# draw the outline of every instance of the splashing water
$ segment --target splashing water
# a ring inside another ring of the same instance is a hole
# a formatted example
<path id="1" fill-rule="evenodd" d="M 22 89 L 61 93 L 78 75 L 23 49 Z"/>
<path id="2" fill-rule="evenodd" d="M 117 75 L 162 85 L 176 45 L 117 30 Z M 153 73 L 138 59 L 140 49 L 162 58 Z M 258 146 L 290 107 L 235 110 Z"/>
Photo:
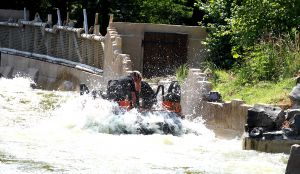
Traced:
<path id="1" fill-rule="evenodd" d="M 243 151 L 240 138 L 228 140 L 216 138 L 213 132 L 207 129 L 202 122 L 193 123 L 186 120 L 179 120 L 181 127 L 176 128 L 177 122 L 173 122 L 164 112 L 149 113 L 145 116 L 135 110 L 123 113 L 115 113 L 116 104 L 102 99 L 93 99 L 88 96 L 81 96 L 74 92 L 67 92 L 34 90 L 30 88 L 30 80 L 22 78 L 0 79 L 0 173 L 20 174 L 39 173 L 71 174 L 82 173 L 96 174 L 101 173 L 183 173 L 232 174 L 283 173 L 289 156 L 282 154 L 270 154 L 252 151 Z M 167 119 L 170 125 L 174 125 L 178 136 L 169 135 L 163 135 L 157 124 Z M 153 131 L 151 135 L 138 134 L 141 127 L 146 127 Z M 133 134 L 124 134 L 124 132 Z"/>

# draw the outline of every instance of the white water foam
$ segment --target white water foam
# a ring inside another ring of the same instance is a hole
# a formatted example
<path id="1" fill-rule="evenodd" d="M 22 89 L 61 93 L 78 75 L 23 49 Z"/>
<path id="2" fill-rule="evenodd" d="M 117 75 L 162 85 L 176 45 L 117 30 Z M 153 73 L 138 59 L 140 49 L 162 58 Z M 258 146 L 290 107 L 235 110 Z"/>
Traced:
<path id="1" fill-rule="evenodd" d="M 74 92 L 68 92 L 33 90 L 28 79 L 17 78 L 12 80 L 0 79 L 0 173 L 53 173 L 66 174 L 87 173 L 91 174 L 106 173 L 176 173 L 239 174 L 243 173 L 252 174 L 277 174 L 284 172 L 288 156 L 283 154 L 270 154 L 253 151 L 243 151 L 240 138 L 228 140 L 216 138 L 213 132 L 205 127 L 202 121 L 196 123 L 181 119 L 182 126 L 181 133 L 177 136 L 160 134 L 159 129 L 151 135 L 131 134 L 125 134 L 118 132 L 120 125 L 125 126 L 125 130 L 135 133 L 139 125 L 135 123 L 140 119 L 140 113 L 135 110 L 116 116 L 115 111 L 117 104 L 101 99 L 95 100 L 88 96 L 81 96 Z M 144 119 L 146 123 L 156 123 L 166 118 L 155 112 Z M 54 107 L 44 107 L 48 104 Z"/>

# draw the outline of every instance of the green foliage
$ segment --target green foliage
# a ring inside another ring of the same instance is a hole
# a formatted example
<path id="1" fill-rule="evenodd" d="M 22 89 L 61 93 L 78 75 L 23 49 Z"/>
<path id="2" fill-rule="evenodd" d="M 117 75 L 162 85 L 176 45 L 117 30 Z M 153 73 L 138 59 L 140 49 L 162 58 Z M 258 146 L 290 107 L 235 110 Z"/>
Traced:
<path id="1" fill-rule="evenodd" d="M 204 3 L 200 2 L 196 5 L 205 12 L 204 19 L 201 23 L 202 25 L 206 26 L 208 33 L 208 37 L 203 43 L 206 47 L 209 54 L 209 59 L 220 68 L 227 68 L 225 69 L 231 68 L 235 61 L 231 54 L 231 50 L 233 46 L 231 42 L 233 36 L 231 30 L 228 20 L 231 16 L 231 10 L 234 4 L 232 0 L 211 0 Z"/>
<path id="2" fill-rule="evenodd" d="M 273 82 L 261 81 L 253 85 L 241 85 L 236 82 L 237 77 L 234 77 L 232 73 L 224 71 L 219 71 L 218 74 L 221 74 L 219 82 L 214 85 L 214 90 L 221 92 L 222 98 L 226 101 L 230 101 L 234 99 L 241 99 L 245 101 L 245 103 L 250 104 L 262 103 L 269 104 L 285 104 L 289 103 L 288 95 L 295 83 L 294 78 L 288 78 L 284 79 L 279 82 Z"/>
<path id="3" fill-rule="evenodd" d="M 227 72 L 223 70 L 217 70 L 213 71 L 212 79 L 213 85 L 214 86 L 218 86 L 218 84 L 226 83 L 227 82 L 231 80 L 232 80 L 232 74 Z"/>
<path id="4" fill-rule="evenodd" d="M 285 33 L 291 32 L 292 28 L 297 28 L 300 23 L 300 0 L 208 0 L 204 2 L 206 3 L 200 2 L 197 4 L 199 8 L 205 12 L 204 20 L 200 23 L 208 28 L 208 36 L 204 44 L 205 44 L 209 54 L 209 59 L 215 63 L 220 68 L 230 68 L 244 61 L 244 58 L 251 54 L 252 57 L 256 56 L 260 56 L 259 60 L 266 61 L 261 63 L 263 65 L 272 63 L 272 61 L 266 59 L 273 56 L 267 55 L 261 55 L 261 48 L 257 48 L 257 43 L 267 41 L 271 38 L 276 37 L 280 37 Z M 253 50 L 255 53 L 251 53 Z M 250 66 L 249 69 L 253 69 Z"/>
<path id="5" fill-rule="evenodd" d="M 188 65 L 186 64 L 184 64 L 180 66 L 176 69 L 175 73 L 176 75 L 176 79 L 180 82 L 182 83 L 187 77 L 189 69 Z"/>
<path id="6" fill-rule="evenodd" d="M 192 17 L 193 8 L 188 6 L 186 0 L 126 0 L 128 1 L 121 0 L 117 0 L 113 2 L 112 9 L 117 21 L 131 22 L 150 23 L 174 24 L 183 24 L 185 20 Z"/>
<path id="7" fill-rule="evenodd" d="M 183 24 L 185 19 L 190 18 L 191 18 L 192 14 L 192 8 L 186 6 L 186 0 L 142 0 L 141 7 L 141 11 L 139 15 L 141 19 L 138 21 L 143 22 L 152 23 L 173 24 Z"/>
<path id="8" fill-rule="evenodd" d="M 300 24 L 300 0 L 243 0 L 240 6 L 235 6 L 232 10 L 233 14 L 230 20 L 231 27 L 232 31 L 235 35 L 234 39 L 242 46 L 251 46 L 255 43 L 261 39 L 267 39 L 271 36 L 277 37 L 281 34 L 289 31 L 293 28 Z"/>
<path id="9" fill-rule="evenodd" d="M 287 77 L 291 77 L 299 70 L 300 64 L 299 34 L 296 32 L 292 35 L 285 35 L 280 38 L 275 38 L 267 42 L 263 41 L 260 43 L 255 45 L 251 51 L 244 57 L 246 61 L 240 67 L 236 67 L 236 72 L 238 76 L 237 81 L 240 85 L 249 84 L 254 84 L 260 81 L 278 81 Z"/>

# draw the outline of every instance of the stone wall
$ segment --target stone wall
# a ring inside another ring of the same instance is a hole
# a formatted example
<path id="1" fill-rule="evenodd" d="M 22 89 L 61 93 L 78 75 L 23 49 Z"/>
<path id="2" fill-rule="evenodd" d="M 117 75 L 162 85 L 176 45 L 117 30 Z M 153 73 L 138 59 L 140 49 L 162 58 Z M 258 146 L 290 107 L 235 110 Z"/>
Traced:
<path id="1" fill-rule="evenodd" d="M 109 27 L 107 31 L 104 47 L 105 52 L 104 63 L 104 73 L 105 81 L 119 77 L 128 73 L 128 71 L 132 71 L 132 62 L 130 58 L 130 55 L 122 53 L 122 39 L 118 33 L 115 28 Z"/>
<path id="2" fill-rule="evenodd" d="M 182 111 L 185 116 L 190 120 L 199 119 L 199 118 L 205 121 L 205 124 L 210 128 L 214 130 L 217 135 L 221 135 L 227 133 L 236 136 L 241 136 L 244 132 L 244 128 L 246 121 L 248 110 L 251 106 L 245 105 L 243 101 L 239 100 L 235 100 L 228 102 L 221 103 L 219 102 L 207 102 L 205 99 L 206 97 L 212 89 L 211 83 L 207 81 L 207 77 L 205 73 L 202 73 L 200 69 L 190 69 L 186 82 L 182 86 Z"/>

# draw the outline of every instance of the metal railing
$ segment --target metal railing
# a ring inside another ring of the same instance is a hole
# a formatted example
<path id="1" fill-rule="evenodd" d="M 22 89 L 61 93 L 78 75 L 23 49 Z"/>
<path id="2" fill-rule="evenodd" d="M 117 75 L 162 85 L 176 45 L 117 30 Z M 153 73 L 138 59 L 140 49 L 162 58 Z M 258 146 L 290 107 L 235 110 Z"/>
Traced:
<path id="1" fill-rule="evenodd" d="M 105 37 L 103 36 L 92 34 L 84 34 L 82 28 L 76 28 L 64 26 L 58 26 L 54 25 L 53 28 L 47 28 L 47 23 L 38 22 L 30 21 L 23 21 L 16 23 L 0 22 L 0 47 L 5 48 L 12 49 L 24 52 L 46 55 L 56 58 L 63 59 L 84 64 L 101 69 L 103 69 L 104 57 L 104 43 Z"/>

